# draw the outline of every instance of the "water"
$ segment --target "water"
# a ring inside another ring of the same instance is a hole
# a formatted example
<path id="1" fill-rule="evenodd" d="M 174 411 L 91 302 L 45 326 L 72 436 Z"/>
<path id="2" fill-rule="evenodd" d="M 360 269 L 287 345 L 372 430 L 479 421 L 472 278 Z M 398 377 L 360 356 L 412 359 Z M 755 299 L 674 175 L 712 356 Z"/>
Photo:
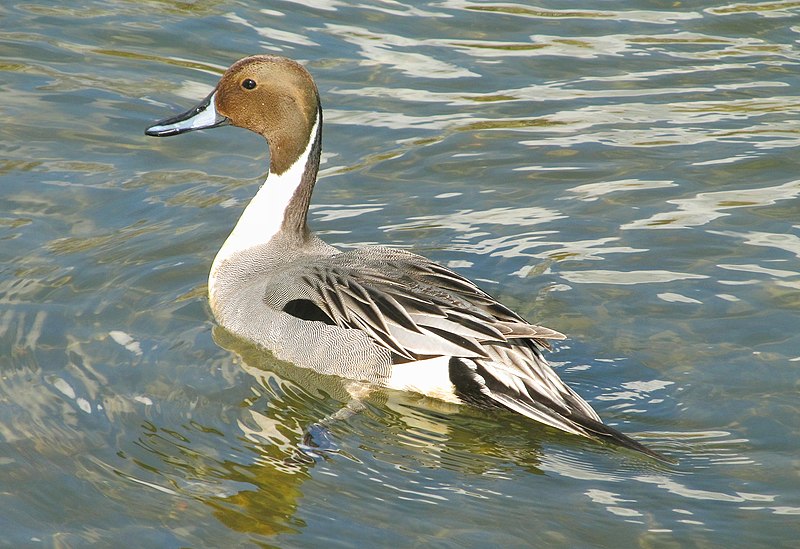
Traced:
<path id="1" fill-rule="evenodd" d="M 798 3 L 618 2 L 591 6 L 446 0 L 438 2 L 133 2 L 27 3 L 0 6 L 0 265 L 0 545 L 11 547 L 436 546 L 791 547 L 800 536 L 798 389 L 800 288 Z M 517 416 L 449 406 L 403 393 L 376 392 L 367 399 L 367 409 L 314 435 L 332 449 L 314 457 L 302 445 L 304 431 L 348 403 L 343 384 L 275 361 L 215 328 L 204 296 L 212 256 L 267 170 L 262 140 L 232 127 L 156 141 L 141 134 L 146 124 L 196 103 L 232 61 L 258 51 L 280 53 L 304 61 L 318 80 L 326 116 L 323 172 L 310 218 L 315 229 L 341 247 L 380 242 L 413 249 L 464 273 L 527 317 L 571 336 L 549 355 L 562 377 L 591 402 L 605 420 L 679 461 L 671 467 L 540 428 Z"/>

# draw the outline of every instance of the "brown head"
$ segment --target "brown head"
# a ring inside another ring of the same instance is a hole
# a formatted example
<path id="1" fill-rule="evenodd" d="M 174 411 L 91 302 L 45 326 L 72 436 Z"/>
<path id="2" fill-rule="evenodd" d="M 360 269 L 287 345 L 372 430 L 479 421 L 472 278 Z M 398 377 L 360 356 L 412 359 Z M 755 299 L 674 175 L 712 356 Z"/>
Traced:
<path id="1" fill-rule="evenodd" d="M 320 111 L 319 96 L 312 77 L 304 67 L 295 61 L 280 56 L 258 55 L 245 58 L 237 62 L 226 71 L 212 94 L 194 108 L 180 115 L 159 122 L 146 129 L 145 134 L 153 136 L 168 136 L 195 130 L 230 124 L 251 130 L 265 137 L 270 147 L 270 171 L 280 175 L 299 158 L 313 137 L 311 133 Z"/>

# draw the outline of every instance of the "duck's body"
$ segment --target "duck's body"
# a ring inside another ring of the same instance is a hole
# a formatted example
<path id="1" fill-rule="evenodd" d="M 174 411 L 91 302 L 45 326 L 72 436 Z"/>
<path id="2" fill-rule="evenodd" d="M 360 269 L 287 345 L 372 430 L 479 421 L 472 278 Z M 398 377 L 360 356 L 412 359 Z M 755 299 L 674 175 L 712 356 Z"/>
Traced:
<path id="1" fill-rule="evenodd" d="M 398 389 L 412 390 L 447 400 L 505 407 L 563 431 L 603 439 L 659 457 L 636 441 L 603 424 L 591 406 L 560 380 L 541 354 L 549 339 L 561 339 L 565 336 L 548 328 L 532 325 L 461 276 L 416 254 L 384 247 L 368 247 L 342 252 L 310 233 L 305 220 L 319 165 L 322 135 L 322 112 L 316 87 L 307 71 L 292 60 L 275 56 L 253 56 L 237 62 L 225 73 L 214 92 L 193 110 L 150 126 L 147 135 L 162 136 L 227 124 L 241 126 L 265 136 L 270 146 L 270 174 L 215 258 L 209 277 L 209 299 L 216 319 L 224 328 L 273 352 L 279 358 L 322 372 Z"/>

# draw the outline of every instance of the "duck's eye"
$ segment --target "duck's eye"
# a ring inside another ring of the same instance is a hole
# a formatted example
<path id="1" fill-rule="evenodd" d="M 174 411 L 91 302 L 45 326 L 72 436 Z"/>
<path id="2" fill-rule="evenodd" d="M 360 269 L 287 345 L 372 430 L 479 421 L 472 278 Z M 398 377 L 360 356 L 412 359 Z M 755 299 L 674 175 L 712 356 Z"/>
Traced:
<path id="1" fill-rule="evenodd" d="M 255 88 L 256 88 L 257 84 L 254 80 L 248 78 L 248 79 L 243 80 L 241 84 L 244 89 L 251 90 Z"/>

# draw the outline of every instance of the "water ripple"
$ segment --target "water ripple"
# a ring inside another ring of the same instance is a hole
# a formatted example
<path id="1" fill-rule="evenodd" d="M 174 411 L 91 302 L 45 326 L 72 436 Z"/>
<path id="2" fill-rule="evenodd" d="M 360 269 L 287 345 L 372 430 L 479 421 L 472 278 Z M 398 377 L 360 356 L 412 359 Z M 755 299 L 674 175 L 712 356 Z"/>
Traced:
<path id="1" fill-rule="evenodd" d="M 659 6 L 624 3 L 591 7 L 470 0 L 345 2 L 219 3 L 108 2 L 4 4 L 0 9 L 4 123 L 0 128 L 0 305 L 0 546 L 59 545 L 226 546 L 528 546 L 533 538 L 547 546 L 781 546 L 796 533 L 797 361 L 798 221 L 798 2 L 790 0 Z M 550 431 L 503 412 L 443 406 L 414 395 L 377 391 L 364 398 L 365 409 L 346 420 L 318 425 L 347 405 L 351 395 L 339 380 L 313 379 L 252 349 L 236 349 L 215 332 L 204 294 L 208 265 L 241 208 L 264 177 L 263 142 L 232 128 L 155 142 L 141 135 L 146 124 L 205 97 L 230 61 L 257 52 L 279 52 L 304 61 L 316 77 L 326 110 L 325 168 L 312 213 L 314 228 L 346 245 L 387 242 L 424 252 L 495 289 L 513 308 L 573 335 L 550 355 L 562 375 L 612 423 L 679 460 L 674 468 L 639 460 L 628 453 Z"/>

